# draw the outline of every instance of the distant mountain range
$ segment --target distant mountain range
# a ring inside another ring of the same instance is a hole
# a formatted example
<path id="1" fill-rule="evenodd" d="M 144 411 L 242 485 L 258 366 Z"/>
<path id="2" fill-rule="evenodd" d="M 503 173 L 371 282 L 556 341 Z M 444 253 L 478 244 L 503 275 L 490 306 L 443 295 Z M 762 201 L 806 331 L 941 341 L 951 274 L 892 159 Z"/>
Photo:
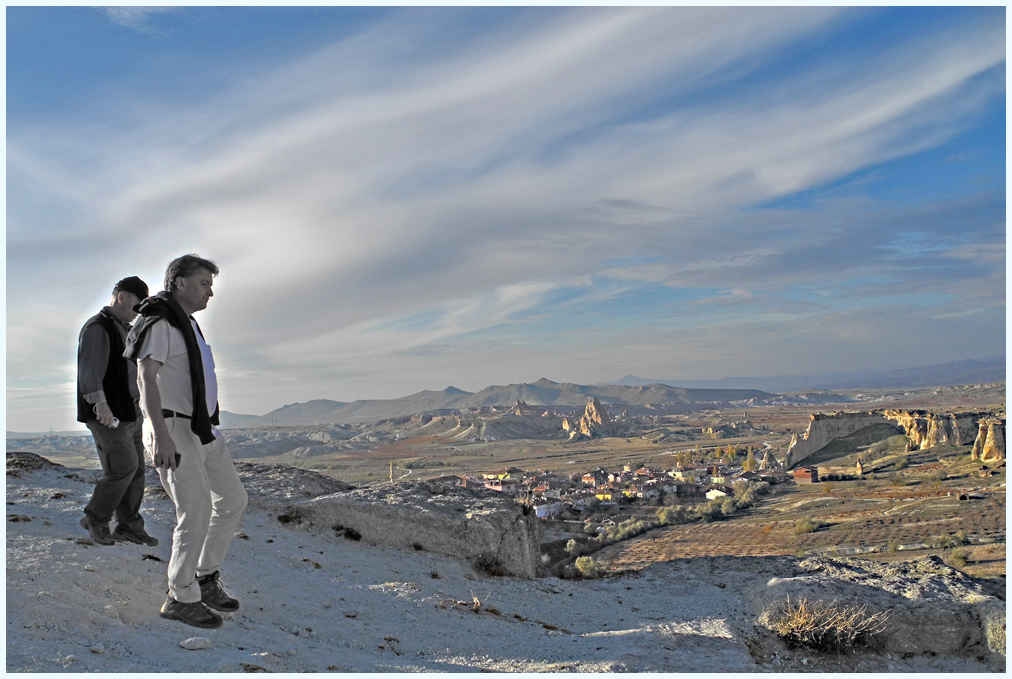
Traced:
<path id="1" fill-rule="evenodd" d="M 970 359 L 947 363 L 886 371 L 873 371 L 808 375 L 786 375 L 766 377 L 729 377 L 716 380 L 648 379 L 628 375 L 612 384 L 634 386 L 659 383 L 691 388 L 728 389 L 757 389 L 779 393 L 809 390 L 897 388 L 914 388 L 968 384 L 984 384 L 1002 382 L 1006 379 L 1005 358 L 997 358 L 976 360 Z"/>
<path id="2" fill-rule="evenodd" d="M 490 386 L 474 394 L 452 387 L 439 391 L 426 390 L 398 399 L 376 400 L 360 400 L 349 402 L 317 400 L 287 405 L 261 416 L 235 414 L 224 410 L 221 414 L 222 426 L 230 428 L 276 425 L 281 426 L 305 425 L 325 423 L 346 424 L 357 422 L 369 422 L 439 410 L 455 410 L 488 406 L 512 406 L 521 400 L 531 406 L 567 408 L 583 408 L 591 398 L 598 398 L 605 406 L 640 406 L 664 403 L 697 403 L 704 402 L 727 403 L 752 399 L 764 400 L 774 398 L 775 394 L 753 389 L 700 389 L 673 387 L 661 384 L 634 385 L 580 385 L 569 383 L 557 383 L 543 378 L 534 383 L 514 384 L 502 386 Z"/>

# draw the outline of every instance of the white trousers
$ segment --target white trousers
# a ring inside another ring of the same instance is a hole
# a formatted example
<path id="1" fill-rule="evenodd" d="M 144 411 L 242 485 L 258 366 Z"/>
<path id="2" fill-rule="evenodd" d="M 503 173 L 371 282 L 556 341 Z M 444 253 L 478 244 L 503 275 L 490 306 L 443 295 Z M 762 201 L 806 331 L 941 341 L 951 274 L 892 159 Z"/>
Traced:
<path id="1" fill-rule="evenodd" d="M 247 504 L 247 495 L 222 437 L 204 446 L 190 428 L 190 419 L 172 417 L 165 421 L 180 458 L 176 471 L 161 467 L 157 469 L 163 487 L 176 507 L 176 524 L 173 534 L 171 555 L 168 566 L 168 585 L 170 594 L 175 600 L 185 603 L 201 601 L 200 588 L 195 578 L 213 573 L 221 567 Z M 145 419 L 143 437 L 150 460 L 153 455 L 153 434 L 149 420 Z"/>

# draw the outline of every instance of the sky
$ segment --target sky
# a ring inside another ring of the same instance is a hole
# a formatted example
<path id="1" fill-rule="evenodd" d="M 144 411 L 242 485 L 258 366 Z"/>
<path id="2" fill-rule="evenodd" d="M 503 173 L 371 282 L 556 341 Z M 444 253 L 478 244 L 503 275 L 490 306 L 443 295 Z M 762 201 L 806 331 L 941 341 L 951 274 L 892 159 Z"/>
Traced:
<path id="1" fill-rule="evenodd" d="M 549 380 L 587 384 L 637 377 L 697 379 L 876 370 L 1005 355 L 1005 7 L 592 7 L 528 8 L 7 7 L 6 429 L 20 431 L 75 429 L 76 338 L 83 322 L 107 303 L 116 280 L 137 274 L 159 291 L 167 262 L 189 251 L 214 260 L 221 268 L 210 305 L 196 316 L 215 354 L 223 410 L 257 415 L 296 401 L 390 398 L 451 386 L 475 392 L 488 385 Z"/>

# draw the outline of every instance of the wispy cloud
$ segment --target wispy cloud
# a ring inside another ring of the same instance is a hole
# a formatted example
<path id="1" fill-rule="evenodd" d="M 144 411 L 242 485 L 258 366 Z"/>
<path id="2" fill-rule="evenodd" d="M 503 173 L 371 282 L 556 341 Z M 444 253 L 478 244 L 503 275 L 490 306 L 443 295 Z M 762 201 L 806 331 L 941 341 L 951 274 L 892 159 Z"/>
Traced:
<path id="1" fill-rule="evenodd" d="M 155 18 L 169 12 L 178 11 L 177 8 L 165 7 L 133 6 L 121 6 L 117 7 L 106 7 L 98 8 L 109 20 L 118 25 L 148 35 L 164 34 L 164 30 L 155 25 Z"/>
<path id="2" fill-rule="evenodd" d="M 709 305 L 765 313 L 826 313 L 796 290 L 830 288 L 856 293 L 874 272 L 895 285 L 942 287 L 895 249 L 917 211 L 874 203 L 854 181 L 848 195 L 797 209 L 759 207 L 943 143 L 968 129 L 1003 95 L 1003 27 L 974 19 L 868 50 L 829 51 L 819 59 L 799 60 L 795 53 L 868 17 L 860 9 L 739 7 L 519 10 L 501 23 L 463 31 L 467 11 L 410 9 L 386 15 L 357 33 L 269 70 L 237 71 L 232 85 L 195 103 L 110 94 L 107 117 L 15 123 L 8 132 L 9 327 L 28 334 L 33 305 L 53 292 L 28 283 L 32 270 L 58 266 L 78 292 L 127 263 L 157 283 L 163 263 L 181 251 L 198 251 L 219 261 L 223 270 L 206 320 L 216 329 L 217 351 L 264 364 L 264 389 L 270 373 L 355 375 L 355 360 L 368 361 L 370 378 L 396 388 L 392 373 L 420 375 L 404 355 L 456 346 L 474 375 L 493 375 L 483 360 L 522 380 L 534 361 L 503 340 L 490 349 L 491 330 L 567 324 L 592 312 L 621 313 L 623 298 L 631 323 L 650 326 L 649 306 L 666 314 L 695 313 Z M 941 235 L 948 202 L 943 197 L 924 208 L 925 257 L 952 262 L 951 286 L 967 277 L 979 250 L 990 252 L 995 239 L 977 229 L 959 241 Z M 606 319 L 582 333 L 568 355 L 598 359 L 621 343 Z M 148 31 L 155 8 L 103 9 L 120 25 Z M 26 342 L 17 344 L 15 361 L 27 366 L 43 357 Z M 91 298 L 75 291 L 63 304 L 63 317 Z M 660 290 L 675 296 L 658 303 L 646 300 Z M 532 346 L 549 335 L 520 335 Z M 1005 266 L 990 253 L 988 270 Z M 558 366 L 571 363 L 546 350 Z M 869 174 L 868 187 L 887 179 Z M 433 362 L 434 374 L 453 363 Z"/>

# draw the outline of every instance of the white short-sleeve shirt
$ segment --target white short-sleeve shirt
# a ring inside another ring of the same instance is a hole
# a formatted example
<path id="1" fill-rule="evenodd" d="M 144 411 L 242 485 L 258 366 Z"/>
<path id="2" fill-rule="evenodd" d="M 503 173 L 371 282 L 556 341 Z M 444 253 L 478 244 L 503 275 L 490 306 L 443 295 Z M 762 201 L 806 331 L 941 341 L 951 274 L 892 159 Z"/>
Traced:
<path id="1" fill-rule="evenodd" d="M 157 375 L 156 380 L 163 408 L 190 415 L 193 411 L 192 389 L 189 368 L 189 361 L 185 341 L 181 332 L 170 324 L 166 319 L 160 319 L 148 329 L 138 359 L 141 360 L 148 356 L 162 364 Z M 202 358 L 208 413 L 213 415 L 218 399 L 214 359 L 210 348 L 197 330 L 195 321 L 190 320 Z"/>

